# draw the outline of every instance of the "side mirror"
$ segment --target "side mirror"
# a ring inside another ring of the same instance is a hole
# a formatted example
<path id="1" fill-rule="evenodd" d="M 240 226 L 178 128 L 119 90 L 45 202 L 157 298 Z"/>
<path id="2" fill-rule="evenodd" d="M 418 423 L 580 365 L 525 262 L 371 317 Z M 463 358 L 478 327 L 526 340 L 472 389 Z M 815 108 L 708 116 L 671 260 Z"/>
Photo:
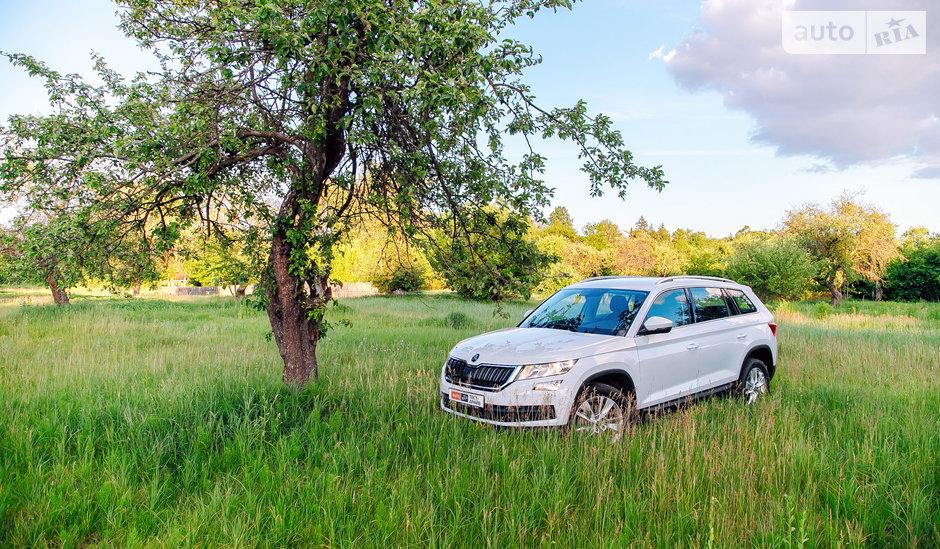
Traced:
<path id="1" fill-rule="evenodd" d="M 657 316 L 647 318 L 637 335 L 647 335 L 667 333 L 672 329 L 674 324 L 672 320 Z"/>
<path id="2" fill-rule="evenodd" d="M 524 313 L 522 321 L 529 317 L 533 311 L 534 313 L 534 309 L 529 309 Z"/>

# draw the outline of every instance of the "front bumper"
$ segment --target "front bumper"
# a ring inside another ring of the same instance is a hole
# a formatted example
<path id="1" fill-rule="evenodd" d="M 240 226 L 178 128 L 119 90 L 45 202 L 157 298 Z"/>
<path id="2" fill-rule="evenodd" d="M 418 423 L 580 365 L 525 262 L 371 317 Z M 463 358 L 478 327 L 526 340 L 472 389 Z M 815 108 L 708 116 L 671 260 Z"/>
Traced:
<path id="1" fill-rule="evenodd" d="M 570 411 L 575 397 L 574 391 L 567 387 L 564 380 L 556 391 L 533 390 L 533 385 L 561 379 L 561 377 L 552 377 L 512 382 L 496 392 L 461 386 L 447 382 L 442 374 L 440 386 L 440 408 L 449 413 L 476 421 L 499 426 L 536 427 L 561 426 L 567 424 Z M 484 404 L 482 408 L 449 400 L 450 390 L 482 396 Z"/>

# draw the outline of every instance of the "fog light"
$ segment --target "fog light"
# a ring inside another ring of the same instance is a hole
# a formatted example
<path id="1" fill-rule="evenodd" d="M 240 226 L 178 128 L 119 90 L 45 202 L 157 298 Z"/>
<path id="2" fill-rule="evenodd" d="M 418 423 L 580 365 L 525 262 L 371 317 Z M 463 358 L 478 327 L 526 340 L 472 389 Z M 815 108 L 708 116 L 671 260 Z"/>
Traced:
<path id="1" fill-rule="evenodd" d="M 533 390 L 548 391 L 557 391 L 563 381 L 558 380 L 557 381 L 545 382 L 538 383 L 533 386 Z"/>

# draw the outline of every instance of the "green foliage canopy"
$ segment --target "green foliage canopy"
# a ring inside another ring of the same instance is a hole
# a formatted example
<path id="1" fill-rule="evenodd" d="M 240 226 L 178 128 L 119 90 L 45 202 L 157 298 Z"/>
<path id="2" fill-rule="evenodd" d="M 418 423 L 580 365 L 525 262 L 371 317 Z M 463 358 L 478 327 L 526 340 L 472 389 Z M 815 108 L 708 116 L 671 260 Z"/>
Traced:
<path id="1" fill-rule="evenodd" d="M 808 253 L 791 240 L 777 238 L 771 241 L 754 240 L 738 248 L 729 259 L 726 272 L 728 277 L 736 281 L 749 286 L 765 301 L 784 300 L 795 300 L 801 298 L 808 288 L 817 269 Z"/>
<path id="2" fill-rule="evenodd" d="M 529 240 L 529 225 L 527 219 L 508 211 L 484 210 L 469 220 L 471 224 L 466 239 L 452 239 L 444 232 L 429 248 L 429 258 L 434 269 L 442 275 L 451 289 L 469 299 L 498 301 L 508 297 L 519 296 L 528 299 L 533 289 L 547 274 L 548 268 L 557 258 L 541 251 L 535 243 Z"/>
<path id="3" fill-rule="evenodd" d="M 901 249 L 903 257 L 894 260 L 888 264 L 885 276 L 885 297 L 892 300 L 911 301 L 922 300 L 935 302 L 940 301 L 940 235 L 930 234 L 924 229 L 905 232 Z"/>
<path id="4" fill-rule="evenodd" d="M 520 0 L 482 4 L 474 1 L 391 3 L 375 0 L 282 1 L 242 0 L 122 0 L 122 28 L 160 58 L 163 69 L 157 80 L 142 76 L 127 84 L 99 65 L 103 86 L 89 86 L 76 77 L 62 77 L 26 57 L 12 58 L 47 81 L 51 101 L 70 105 L 57 129 L 47 127 L 47 119 L 35 119 L 33 139 L 23 133 L 18 145 L 34 159 L 47 164 L 52 158 L 40 144 L 50 142 L 73 159 L 74 177 L 43 180 L 50 193 L 89 192 L 106 207 L 101 215 L 159 221 L 158 235 L 170 239 L 216 200 L 270 228 L 268 264 L 262 280 L 264 302 L 285 367 L 284 381 L 300 385 L 316 372 L 316 345 L 326 327 L 322 317 L 331 297 L 328 281 L 336 246 L 363 215 L 373 215 L 411 239 L 437 242 L 445 234 L 452 243 L 442 246 L 489 275 L 490 297 L 521 292 L 539 270 L 536 255 L 522 238 L 482 230 L 480 222 L 487 207 L 504 208 L 518 218 L 537 215 L 552 194 L 542 178 L 546 159 L 532 149 L 517 160 L 504 154 L 505 139 L 529 143 L 542 137 L 569 140 L 578 148 L 593 196 L 609 191 L 624 197 L 628 183 L 638 179 L 659 190 L 665 185 L 661 168 L 638 167 L 607 116 L 590 116 L 583 101 L 566 108 L 541 108 L 520 75 L 540 60 L 527 46 L 500 34 L 517 20 L 545 9 L 570 8 L 568 0 Z M 504 268 L 503 259 L 536 262 L 520 270 Z M 27 180 L 26 160 L 17 164 L 12 179 Z"/>
<path id="5" fill-rule="evenodd" d="M 813 259 L 817 268 L 814 279 L 831 292 L 833 307 L 842 299 L 842 289 L 848 284 L 857 280 L 867 280 L 874 283 L 880 283 L 888 262 L 899 256 L 895 240 L 895 226 L 886 214 L 873 206 L 860 203 L 855 195 L 844 194 L 834 200 L 828 208 L 812 204 L 788 212 L 783 222 L 783 231 L 808 252 Z"/>

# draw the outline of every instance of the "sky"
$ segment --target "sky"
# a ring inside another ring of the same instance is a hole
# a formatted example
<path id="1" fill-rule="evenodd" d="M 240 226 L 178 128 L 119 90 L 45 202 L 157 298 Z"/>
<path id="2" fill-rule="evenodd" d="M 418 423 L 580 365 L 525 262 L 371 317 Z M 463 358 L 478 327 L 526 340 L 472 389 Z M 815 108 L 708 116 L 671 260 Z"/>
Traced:
<path id="1" fill-rule="evenodd" d="M 900 231 L 919 225 L 940 233 L 940 9 L 928 0 L 586 0 L 570 11 L 544 12 L 511 28 L 509 35 L 531 45 L 544 61 L 525 75 L 541 105 L 568 106 L 583 98 L 591 111 L 610 116 L 640 166 L 662 166 L 669 183 L 661 193 L 633 182 L 624 201 L 612 194 L 593 199 L 572 144 L 547 140 L 537 148 L 548 157 L 546 180 L 556 190 L 551 204 L 566 206 L 579 228 L 606 218 L 628 229 L 642 216 L 652 225 L 697 230 L 721 238 L 744 228 L 774 229 L 788 210 L 809 203 L 826 204 L 845 191 L 862 192 L 861 199 L 887 212 Z M 0 0 L 0 51 L 29 53 L 61 72 L 90 74 L 92 50 L 103 56 L 113 68 L 127 75 L 155 66 L 151 57 L 117 29 L 116 6 L 105 0 Z M 782 50 L 781 17 L 785 10 L 819 10 L 926 11 L 926 55 L 793 55 Z M 49 111 L 41 84 L 5 62 L 0 62 L 0 125 L 13 113 L 43 114 Z"/>

